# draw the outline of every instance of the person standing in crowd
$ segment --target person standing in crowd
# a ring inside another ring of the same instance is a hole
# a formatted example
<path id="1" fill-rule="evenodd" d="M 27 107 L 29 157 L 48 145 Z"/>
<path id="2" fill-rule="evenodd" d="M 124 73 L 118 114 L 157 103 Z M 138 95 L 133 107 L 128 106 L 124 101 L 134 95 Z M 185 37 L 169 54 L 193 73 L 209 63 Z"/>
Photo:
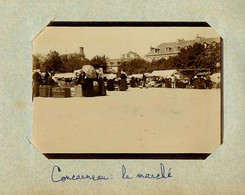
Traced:
<path id="1" fill-rule="evenodd" d="M 52 70 L 50 74 L 47 78 L 46 83 L 48 85 L 52 85 L 52 86 L 56 85 L 57 82 L 58 81 L 53 78 L 54 74 L 54 73 Z"/>
<path id="2" fill-rule="evenodd" d="M 213 88 L 212 87 L 212 83 L 210 79 L 210 76 L 207 76 L 206 83 L 206 87 L 209 89 Z"/>
<path id="3" fill-rule="evenodd" d="M 115 84 L 114 86 L 115 82 L 115 78 L 111 79 L 108 79 L 106 89 L 109 91 L 114 91 L 115 89 Z"/>
<path id="4" fill-rule="evenodd" d="M 206 87 L 206 78 L 203 76 L 201 76 L 200 81 L 200 87 L 201 89 L 205 89 Z"/>
<path id="5" fill-rule="evenodd" d="M 85 79 L 86 75 L 84 71 L 81 71 L 77 74 L 75 84 L 77 85 L 81 84 L 79 85 L 82 85 L 82 96 L 85 97 L 86 97 L 88 93 L 87 86 L 87 80 Z"/>
<path id="6" fill-rule="evenodd" d="M 126 91 L 128 87 L 127 88 L 127 83 L 126 78 L 127 78 L 126 74 L 122 72 L 121 75 L 121 79 L 119 83 L 119 90 L 122 91 Z"/>
<path id="7" fill-rule="evenodd" d="M 171 75 L 171 88 L 175 88 L 176 86 L 176 77 L 173 75 Z"/>
<path id="8" fill-rule="evenodd" d="M 103 69 L 101 68 L 100 67 L 98 71 L 97 74 L 98 72 L 98 77 L 99 91 L 99 95 L 104 96 L 106 95 L 106 90 L 103 77 Z"/>
<path id="9" fill-rule="evenodd" d="M 38 69 L 36 70 L 35 70 L 32 76 L 33 80 L 33 87 L 32 100 L 34 97 L 38 97 L 39 95 L 39 88 L 41 84 L 41 79 L 40 70 Z"/>
<path id="10" fill-rule="evenodd" d="M 130 81 L 130 87 L 134 88 L 135 86 L 135 78 L 133 76 Z"/>
<path id="11" fill-rule="evenodd" d="M 41 84 L 43 85 L 47 85 L 47 78 L 49 77 L 49 73 L 47 71 L 43 71 L 41 74 Z"/>
<path id="12" fill-rule="evenodd" d="M 145 74 L 143 74 L 142 81 L 143 81 L 142 86 L 143 87 L 147 86 L 146 85 L 146 78 Z"/>
<path id="13" fill-rule="evenodd" d="M 193 79 L 193 81 L 194 89 L 198 89 L 198 79 L 196 75 L 195 75 Z"/>
<path id="14" fill-rule="evenodd" d="M 84 82 L 86 87 L 84 95 L 86 96 L 84 97 L 93 97 L 94 95 L 94 87 L 93 83 L 94 79 L 92 78 L 88 78 L 88 77 L 86 74 L 85 77 Z"/>

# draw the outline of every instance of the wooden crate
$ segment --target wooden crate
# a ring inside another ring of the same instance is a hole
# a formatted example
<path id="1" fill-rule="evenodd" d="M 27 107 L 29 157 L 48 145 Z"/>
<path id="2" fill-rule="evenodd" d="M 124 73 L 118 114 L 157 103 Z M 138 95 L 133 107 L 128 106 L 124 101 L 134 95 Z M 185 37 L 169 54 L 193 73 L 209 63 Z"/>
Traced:
<path id="1" fill-rule="evenodd" d="M 52 88 L 52 97 L 57 98 L 62 98 L 71 97 L 71 90 L 70 88 L 62 87 L 54 87 L 56 88 Z"/>
<path id="2" fill-rule="evenodd" d="M 42 97 L 52 97 L 52 86 L 48 85 L 41 85 L 39 88 L 39 96 Z"/>

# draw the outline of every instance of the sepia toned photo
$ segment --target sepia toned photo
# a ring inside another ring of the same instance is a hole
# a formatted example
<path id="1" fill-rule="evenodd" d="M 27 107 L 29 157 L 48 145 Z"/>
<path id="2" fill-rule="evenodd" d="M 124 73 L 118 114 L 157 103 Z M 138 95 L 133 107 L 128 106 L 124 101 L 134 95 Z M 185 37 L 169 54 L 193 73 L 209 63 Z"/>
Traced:
<path id="1" fill-rule="evenodd" d="M 216 150 L 222 142 L 222 79 L 222 39 L 212 27 L 182 26 L 95 26 L 55 26 L 49 25 L 40 32 L 33 41 L 32 62 L 33 62 L 32 85 L 33 125 L 33 143 L 38 150 L 44 154 L 118 154 L 157 154 L 210 154 Z"/>

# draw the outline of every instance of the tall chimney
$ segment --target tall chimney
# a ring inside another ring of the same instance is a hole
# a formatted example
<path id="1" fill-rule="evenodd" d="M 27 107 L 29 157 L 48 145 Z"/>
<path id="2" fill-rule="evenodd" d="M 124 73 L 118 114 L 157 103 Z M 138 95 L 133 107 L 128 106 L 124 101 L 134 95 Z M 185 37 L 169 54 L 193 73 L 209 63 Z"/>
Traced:
<path id="1" fill-rule="evenodd" d="M 85 57 L 84 51 L 84 47 L 80 47 L 79 50 L 80 48 L 80 52 L 79 53 L 83 56 L 81 57 Z"/>

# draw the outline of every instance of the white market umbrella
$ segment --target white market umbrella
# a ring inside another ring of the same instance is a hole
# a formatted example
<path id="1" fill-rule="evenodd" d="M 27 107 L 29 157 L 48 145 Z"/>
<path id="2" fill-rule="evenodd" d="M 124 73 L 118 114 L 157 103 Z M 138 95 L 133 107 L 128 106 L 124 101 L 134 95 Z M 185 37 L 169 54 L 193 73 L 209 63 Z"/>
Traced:
<path id="1" fill-rule="evenodd" d="M 93 66 L 89 65 L 85 65 L 82 67 L 82 71 L 84 71 L 86 75 L 87 78 L 96 78 L 96 71 Z"/>
<path id="2" fill-rule="evenodd" d="M 210 76 L 210 80 L 213 82 L 218 83 L 220 82 L 221 74 L 219 73 L 215 73 Z"/>

